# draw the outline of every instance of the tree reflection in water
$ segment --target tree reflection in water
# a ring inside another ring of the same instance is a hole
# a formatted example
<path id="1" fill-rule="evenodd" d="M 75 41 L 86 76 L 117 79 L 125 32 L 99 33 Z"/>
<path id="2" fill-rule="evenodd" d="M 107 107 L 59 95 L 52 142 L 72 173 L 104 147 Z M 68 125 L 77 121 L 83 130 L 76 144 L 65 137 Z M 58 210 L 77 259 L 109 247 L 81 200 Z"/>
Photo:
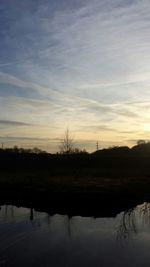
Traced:
<path id="1" fill-rule="evenodd" d="M 117 235 L 117 239 L 128 239 L 131 235 L 136 234 L 138 234 L 143 227 L 150 227 L 150 203 L 144 202 L 143 204 L 139 205 L 132 209 L 129 209 L 129 210 L 122 213 L 119 222 L 119 224 L 116 231 Z"/>

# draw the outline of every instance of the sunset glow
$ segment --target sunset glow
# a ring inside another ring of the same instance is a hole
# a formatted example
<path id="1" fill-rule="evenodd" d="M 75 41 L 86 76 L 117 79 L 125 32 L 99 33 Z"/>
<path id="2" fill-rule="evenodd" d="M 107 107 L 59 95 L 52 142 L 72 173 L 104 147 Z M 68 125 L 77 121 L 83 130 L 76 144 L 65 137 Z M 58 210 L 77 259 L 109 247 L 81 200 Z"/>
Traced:
<path id="1" fill-rule="evenodd" d="M 26 147 L 32 147 L 36 146 L 51 152 L 56 152 L 65 129 L 69 128 L 74 137 L 76 146 L 91 151 L 96 150 L 96 142 L 99 141 L 100 147 L 107 147 L 115 145 L 125 145 L 132 146 L 140 139 L 150 140 L 150 36 L 149 32 L 150 26 L 150 2 L 146 0 L 135 0 L 131 1 L 117 0 L 113 1 L 109 0 L 76 1 L 70 0 L 40 0 L 36 1 L 32 0 L 0 0 L 0 7 L 0 138 L 0 142 L 9 147 L 16 145 Z"/>

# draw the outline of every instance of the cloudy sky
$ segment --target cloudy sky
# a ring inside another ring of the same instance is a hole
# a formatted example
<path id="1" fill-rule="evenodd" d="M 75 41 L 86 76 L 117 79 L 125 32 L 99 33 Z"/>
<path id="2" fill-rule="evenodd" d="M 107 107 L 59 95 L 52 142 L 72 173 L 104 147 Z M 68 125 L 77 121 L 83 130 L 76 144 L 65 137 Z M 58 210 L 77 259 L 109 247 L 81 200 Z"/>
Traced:
<path id="1" fill-rule="evenodd" d="M 116 145 L 132 145 L 139 139 L 150 139 L 150 0 L 144 0 L 35 0 L 0 0 L 0 141 L 7 146 L 17 145 L 27 147 L 32 147 L 36 146 L 53 152 L 58 150 L 59 141 L 68 126 L 77 145 L 90 151 L 95 150 L 97 139 L 101 147 Z"/>

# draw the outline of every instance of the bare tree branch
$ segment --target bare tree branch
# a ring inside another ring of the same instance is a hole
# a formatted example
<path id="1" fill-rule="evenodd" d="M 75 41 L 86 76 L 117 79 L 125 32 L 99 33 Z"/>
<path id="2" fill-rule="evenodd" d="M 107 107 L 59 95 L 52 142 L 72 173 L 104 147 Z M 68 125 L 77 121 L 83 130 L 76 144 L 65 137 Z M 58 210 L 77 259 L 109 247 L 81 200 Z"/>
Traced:
<path id="1" fill-rule="evenodd" d="M 64 134 L 64 136 L 62 140 L 61 141 L 61 145 L 60 143 L 59 149 L 61 154 L 69 154 L 73 152 L 73 142 L 74 144 L 73 139 L 71 136 L 69 129 L 67 128 Z"/>

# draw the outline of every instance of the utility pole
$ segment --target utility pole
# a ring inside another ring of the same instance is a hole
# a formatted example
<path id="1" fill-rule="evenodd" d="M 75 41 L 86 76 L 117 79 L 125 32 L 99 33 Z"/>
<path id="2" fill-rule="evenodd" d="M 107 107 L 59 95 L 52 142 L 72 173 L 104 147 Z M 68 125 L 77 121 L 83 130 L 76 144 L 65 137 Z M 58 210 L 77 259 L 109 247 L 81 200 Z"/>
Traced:
<path id="1" fill-rule="evenodd" d="M 2 144 L 2 150 L 4 148 L 4 144 L 2 142 L 1 146 Z"/>
<path id="2" fill-rule="evenodd" d="M 97 140 L 96 145 L 96 150 L 99 150 L 99 144 Z"/>

